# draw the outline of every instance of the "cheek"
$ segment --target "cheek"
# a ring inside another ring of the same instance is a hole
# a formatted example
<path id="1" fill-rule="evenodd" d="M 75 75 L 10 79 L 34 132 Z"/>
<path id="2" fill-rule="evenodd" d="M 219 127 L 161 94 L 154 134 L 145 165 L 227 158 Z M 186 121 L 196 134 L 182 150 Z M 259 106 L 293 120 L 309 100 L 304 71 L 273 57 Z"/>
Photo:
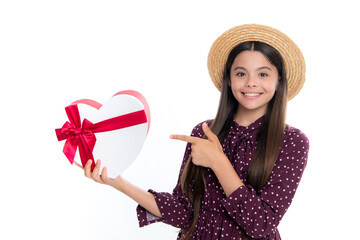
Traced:
<path id="1" fill-rule="evenodd" d="M 265 90 L 266 88 L 267 90 L 267 91 L 271 92 L 275 92 L 277 90 L 278 82 L 279 81 L 270 81 L 268 82 L 264 85 Z"/>
<path id="2" fill-rule="evenodd" d="M 240 82 L 242 81 L 238 81 L 230 80 L 228 83 L 230 88 L 233 90 L 239 89 L 240 88 L 242 83 Z"/>
<path id="3" fill-rule="evenodd" d="M 239 93 L 241 88 L 238 83 L 236 83 L 232 82 L 231 85 L 230 89 L 234 96 L 235 96 Z"/>

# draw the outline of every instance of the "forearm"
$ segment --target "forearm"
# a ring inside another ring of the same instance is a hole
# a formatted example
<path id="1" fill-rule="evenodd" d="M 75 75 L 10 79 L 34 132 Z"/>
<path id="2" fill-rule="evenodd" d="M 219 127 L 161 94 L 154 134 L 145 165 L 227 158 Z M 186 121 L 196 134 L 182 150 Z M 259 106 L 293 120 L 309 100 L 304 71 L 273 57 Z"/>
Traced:
<path id="1" fill-rule="evenodd" d="M 234 169 L 228 158 L 225 155 L 218 158 L 218 160 L 212 169 L 216 175 L 227 197 L 224 201 L 224 206 L 228 213 L 246 232 L 246 233 L 252 237 L 257 238 L 263 237 L 269 233 L 278 222 L 276 215 L 268 205 L 264 203 L 257 197 L 256 193 L 248 189 L 244 184 Z M 239 187 L 244 186 L 243 189 Z"/>
<path id="2" fill-rule="evenodd" d="M 282 212 L 278 212 L 269 205 L 261 197 L 257 195 L 256 191 L 248 185 L 239 188 L 232 193 L 228 198 L 224 199 L 223 204 L 226 210 L 229 215 L 247 234 L 253 238 L 263 238 L 271 233 L 278 224 L 280 219 L 279 217 L 284 213 Z"/>
<path id="3" fill-rule="evenodd" d="M 158 207 L 153 194 L 149 192 L 143 190 L 137 187 L 124 179 L 120 175 L 115 179 L 109 178 L 107 175 L 107 169 L 105 166 L 102 170 L 101 175 L 99 173 L 101 162 L 100 160 L 97 160 L 96 164 L 92 172 L 91 169 L 92 160 L 88 160 L 84 168 L 85 176 L 97 182 L 111 186 L 123 193 L 131 198 L 139 204 L 144 208 L 157 217 L 162 218 L 161 214 Z"/>
<path id="4" fill-rule="evenodd" d="M 223 153 L 217 160 L 213 165 L 212 167 L 211 167 L 218 179 L 227 197 L 231 195 L 235 190 L 244 185 L 244 184 L 234 169 L 227 157 Z"/>
<path id="5" fill-rule="evenodd" d="M 149 192 L 143 190 L 132 184 L 121 177 L 119 177 L 116 182 L 110 185 L 115 188 L 134 200 L 148 211 L 154 215 L 160 218 L 162 218 L 162 216 L 160 212 L 154 197 L 154 195 Z"/>

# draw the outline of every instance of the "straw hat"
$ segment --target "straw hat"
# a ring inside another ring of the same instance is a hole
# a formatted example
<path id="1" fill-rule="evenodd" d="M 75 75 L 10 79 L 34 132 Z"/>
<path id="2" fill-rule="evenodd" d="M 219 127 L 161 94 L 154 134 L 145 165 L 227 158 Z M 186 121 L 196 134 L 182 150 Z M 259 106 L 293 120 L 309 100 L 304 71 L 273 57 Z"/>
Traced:
<path id="1" fill-rule="evenodd" d="M 208 68 L 211 79 L 217 88 L 221 91 L 224 67 L 229 54 L 234 47 L 241 43 L 248 41 L 259 41 L 267 44 L 279 51 L 284 61 L 286 72 L 286 76 L 288 88 L 288 100 L 294 98 L 302 88 L 305 81 L 305 63 L 304 58 L 300 50 L 294 42 L 287 36 L 278 30 L 265 25 L 251 24 L 246 24 L 231 28 L 216 39 L 211 48 L 208 57 Z"/>

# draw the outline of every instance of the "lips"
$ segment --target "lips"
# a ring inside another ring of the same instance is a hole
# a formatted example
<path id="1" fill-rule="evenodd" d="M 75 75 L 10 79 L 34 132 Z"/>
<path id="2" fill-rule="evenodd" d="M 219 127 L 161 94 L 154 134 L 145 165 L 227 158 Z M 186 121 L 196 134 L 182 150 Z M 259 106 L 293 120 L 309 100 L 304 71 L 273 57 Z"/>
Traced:
<path id="1" fill-rule="evenodd" d="M 248 92 L 246 93 L 244 92 L 241 93 L 246 97 L 244 98 L 250 99 L 254 99 L 260 96 L 262 93 L 250 92 L 252 93 Z"/>

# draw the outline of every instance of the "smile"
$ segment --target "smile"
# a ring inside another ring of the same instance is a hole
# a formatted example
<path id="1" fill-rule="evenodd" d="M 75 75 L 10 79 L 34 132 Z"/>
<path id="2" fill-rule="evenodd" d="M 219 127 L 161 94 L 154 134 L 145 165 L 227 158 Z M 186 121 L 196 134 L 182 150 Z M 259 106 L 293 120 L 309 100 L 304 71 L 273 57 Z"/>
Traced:
<path id="1" fill-rule="evenodd" d="M 247 99 L 254 99 L 260 96 L 262 93 L 246 93 L 242 92 L 242 93 L 245 97 Z"/>

